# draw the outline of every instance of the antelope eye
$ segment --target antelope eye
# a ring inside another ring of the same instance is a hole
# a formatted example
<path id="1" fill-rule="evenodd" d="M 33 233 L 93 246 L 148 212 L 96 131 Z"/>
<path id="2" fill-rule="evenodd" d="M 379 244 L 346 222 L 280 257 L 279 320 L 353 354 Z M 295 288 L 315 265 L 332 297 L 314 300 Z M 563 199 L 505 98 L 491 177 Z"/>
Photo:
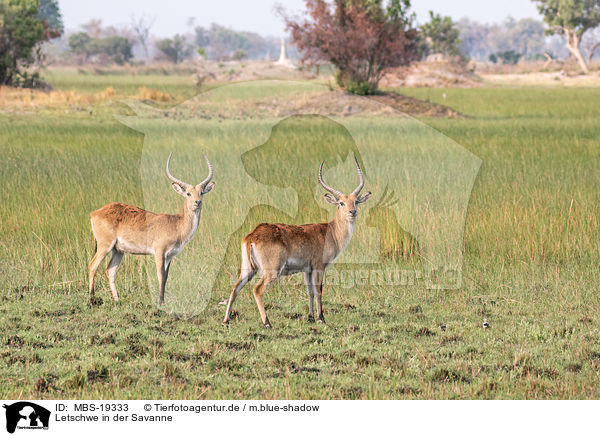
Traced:
<path id="1" fill-rule="evenodd" d="M 345 203 L 343 202 L 339 202 L 339 205 L 342 207 L 346 206 L 345 205 Z"/>
<path id="2" fill-rule="evenodd" d="M 191 195 L 191 193 L 188 192 L 187 195 L 189 198 Z"/>

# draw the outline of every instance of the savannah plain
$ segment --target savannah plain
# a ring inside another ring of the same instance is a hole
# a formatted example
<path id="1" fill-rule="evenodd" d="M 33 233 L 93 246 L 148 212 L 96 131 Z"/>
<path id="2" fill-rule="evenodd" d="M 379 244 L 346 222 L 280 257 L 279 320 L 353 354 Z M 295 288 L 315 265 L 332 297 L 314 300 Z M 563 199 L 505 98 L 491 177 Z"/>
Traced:
<path id="1" fill-rule="evenodd" d="M 600 204 L 598 196 L 600 147 L 600 89 L 587 83 L 570 86 L 552 78 L 543 84 L 487 78 L 483 86 L 472 88 L 388 88 L 384 91 L 414 98 L 406 108 L 426 108 L 410 114 L 483 160 L 471 193 L 464 232 L 464 259 L 462 287 L 450 290 L 433 290 L 418 282 L 404 286 L 363 285 L 344 289 L 324 287 L 325 326 L 306 322 L 307 296 L 300 281 L 280 280 L 264 296 L 274 329 L 262 328 L 249 284 L 236 301 L 236 315 L 229 328 L 220 325 L 225 307 L 217 303 L 227 297 L 236 277 L 238 249 L 228 255 L 233 264 L 221 277 L 204 310 L 192 317 L 176 317 L 156 307 L 156 290 L 148 285 L 155 268 L 151 257 L 126 257 L 116 277 L 121 299 L 113 303 L 102 266 L 99 271 L 95 305 L 88 302 L 86 265 L 94 254 L 88 213 L 113 200 L 144 207 L 139 165 L 145 137 L 114 118 L 133 114 L 125 101 L 135 100 L 159 109 L 175 106 L 218 84 L 200 90 L 190 74 L 102 74 L 62 68 L 49 70 L 45 77 L 53 87 L 53 92 L 0 89 L 0 149 L 2 153 L 0 196 L 0 396 L 7 398 L 55 398 L 316 399 L 545 399 L 600 398 Z M 418 257 L 406 256 L 386 214 L 380 214 L 369 223 L 383 231 L 384 261 L 401 267 L 419 265 Z M 254 110 L 250 102 L 261 97 L 259 88 L 241 84 L 236 94 L 215 103 L 225 123 Z M 167 201 L 155 211 L 177 213 L 182 205 L 162 172 L 156 175 Z M 208 209 L 223 183 L 236 176 L 223 164 L 215 172 L 216 187 L 203 206 Z M 179 174 L 204 178 L 206 168 L 179 160 Z M 376 198 L 364 207 L 357 225 L 366 227 L 369 207 L 375 206 L 383 187 L 366 185 Z M 278 91 L 279 98 L 300 100 L 304 91 L 287 84 Z M 234 146 L 205 140 L 209 157 Z M 287 177 L 286 167 L 270 164 L 274 177 Z M 211 237 L 210 229 L 194 238 Z M 257 213 L 252 226 L 264 219 Z M 481 327 L 485 317 L 491 328 Z"/>

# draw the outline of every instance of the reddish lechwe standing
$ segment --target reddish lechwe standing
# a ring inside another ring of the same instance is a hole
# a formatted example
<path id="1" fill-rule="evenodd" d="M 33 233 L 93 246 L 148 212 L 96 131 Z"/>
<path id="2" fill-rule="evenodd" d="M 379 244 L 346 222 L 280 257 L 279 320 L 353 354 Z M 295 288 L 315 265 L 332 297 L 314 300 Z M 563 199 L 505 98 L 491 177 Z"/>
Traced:
<path id="1" fill-rule="evenodd" d="M 110 203 L 90 214 L 91 227 L 95 239 L 96 251 L 89 265 L 89 294 L 92 299 L 94 291 L 94 276 L 99 265 L 108 254 L 112 254 L 106 273 L 114 300 L 119 300 L 115 282 L 115 274 L 125 254 L 154 255 L 160 289 L 159 300 L 160 305 L 164 302 L 165 287 L 171 261 L 193 237 L 198 228 L 204 195 L 212 190 L 215 182 L 211 182 L 213 174 L 212 166 L 205 154 L 205 158 L 208 166 L 208 177 L 195 187 L 173 177 L 169 168 L 172 152 L 167 159 L 166 174 L 172 182 L 173 189 L 185 199 L 182 213 L 174 215 L 153 213 L 134 206 L 118 203 Z"/>
<path id="2" fill-rule="evenodd" d="M 233 288 L 229 298 L 223 323 L 227 325 L 230 319 L 233 304 L 240 290 L 259 272 L 263 275 L 253 290 L 255 300 L 264 326 L 270 329 L 271 325 L 266 314 L 262 296 L 268 288 L 278 277 L 303 272 L 305 277 L 307 291 L 309 298 L 309 322 L 314 322 L 313 300 L 316 295 L 318 322 L 324 322 L 322 303 L 322 289 L 325 270 L 340 254 L 348 244 L 352 236 L 357 215 L 357 205 L 368 200 L 372 193 L 359 194 L 364 185 L 364 177 L 355 156 L 356 165 L 360 181 L 358 187 L 349 195 L 345 195 L 326 184 L 322 178 L 323 160 L 318 171 L 318 180 L 328 193 L 324 194 L 326 201 L 337 206 L 335 216 L 332 222 L 297 225 L 262 223 L 241 240 L 241 266 L 239 279 Z"/>

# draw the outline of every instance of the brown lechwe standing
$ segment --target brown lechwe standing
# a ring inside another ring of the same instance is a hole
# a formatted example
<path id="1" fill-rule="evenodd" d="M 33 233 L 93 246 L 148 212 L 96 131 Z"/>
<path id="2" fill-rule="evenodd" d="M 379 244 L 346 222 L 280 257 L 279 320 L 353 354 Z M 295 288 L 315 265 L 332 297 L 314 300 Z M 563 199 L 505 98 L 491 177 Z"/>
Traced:
<path id="1" fill-rule="evenodd" d="M 134 206 L 118 203 L 110 203 L 90 214 L 91 225 L 96 245 L 96 252 L 89 265 L 89 296 L 93 298 L 94 288 L 94 276 L 99 265 L 108 254 L 112 254 L 106 273 L 114 300 L 119 300 L 115 282 L 115 274 L 125 254 L 154 255 L 160 289 L 159 300 L 160 305 L 164 302 L 165 287 L 171 261 L 193 237 L 198 228 L 204 195 L 212 190 L 215 182 L 211 182 L 213 174 L 213 168 L 205 154 L 209 174 L 206 179 L 196 186 L 191 185 L 173 177 L 169 169 L 172 152 L 167 159 L 166 174 L 172 182 L 173 189 L 185 199 L 182 213 L 174 215 L 153 213 Z"/>
<path id="2" fill-rule="evenodd" d="M 335 217 L 331 222 L 299 225 L 261 223 L 241 241 L 241 269 L 239 279 L 232 289 L 223 323 L 228 325 L 230 318 L 233 304 L 239 292 L 259 271 L 263 275 L 253 290 L 254 296 L 264 327 L 271 328 L 263 302 L 263 295 L 268 288 L 278 277 L 303 272 L 309 297 L 309 322 L 314 322 L 313 300 L 316 295 L 318 322 L 325 322 L 323 314 L 322 301 L 323 281 L 326 268 L 331 265 L 348 244 L 352 236 L 357 214 L 357 205 L 368 200 L 372 193 L 359 194 L 364 185 L 364 177 L 355 156 L 356 165 L 360 181 L 358 187 L 349 195 L 345 195 L 327 185 L 322 179 L 323 160 L 318 171 L 318 181 L 329 192 L 324 195 L 326 201 L 337 206 Z"/>

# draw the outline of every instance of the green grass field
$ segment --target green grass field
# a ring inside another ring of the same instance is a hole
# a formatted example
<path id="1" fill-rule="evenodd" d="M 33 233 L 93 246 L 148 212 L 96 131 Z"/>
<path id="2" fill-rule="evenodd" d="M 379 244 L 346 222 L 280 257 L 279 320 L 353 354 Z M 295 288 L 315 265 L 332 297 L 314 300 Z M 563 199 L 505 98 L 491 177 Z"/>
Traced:
<path id="1" fill-rule="evenodd" d="M 156 289 L 148 284 L 154 261 L 148 257 L 126 257 L 116 279 L 122 300 L 113 304 L 105 275 L 99 272 L 96 292 L 103 304 L 90 307 L 87 294 L 87 263 L 93 254 L 88 213 L 111 200 L 143 206 L 143 135 L 114 119 L 113 114 L 133 114 L 120 102 L 89 115 L 86 110 L 67 114 L 61 109 L 32 113 L 0 114 L 0 145 L 3 157 L 0 190 L 0 378 L 0 396 L 7 398 L 166 398 L 369 399 L 600 398 L 600 241 L 599 162 L 600 152 L 599 89 L 485 88 L 477 89 L 402 89 L 397 92 L 447 105 L 467 116 L 457 119 L 421 119 L 483 160 L 471 197 L 464 235 L 463 287 L 455 290 L 431 290 L 420 284 L 396 287 L 368 285 L 345 289 L 324 288 L 327 325 L 306 323 L 307 298 L 299 281 L 282 280 L 265 294 L 273 330 L 262 328 L 249 285 L 236 301 L 237 316 L 228 329 L 220 325 L 225 307 L 216 303 L 228 295 L 236 276 L 237 250 L 204 311 L 191 318 L 174 317 L 155 307 Z M 130 78 L 59 75 L 48 79 L 59 89 L 94 90 L 114 85 L 118 92 L 134 94 L 143 77 L 129 90 Z M 228 169 L 226 157 L 247 149 L 249 144 L 223 145 L 217 133 L 204 144 L 219 166 L 218 186 L 205 203 L 205 214 L 216 201 L 221 184 L 239 181 Z M 166 78 L 162 89 L 184 99 L 195 94 L 190 78 Z M 157 178 L 165 202 L 160 211 L 179 212 L 180 202 L 160 173 Z M 273 177 L 289 177 L 286 168 L 271 164 Z M 181 256 L 193 254 L 200 232 Z M 482 318 L 488 318 L 492 328 L 482 329 Z M 261 91 L 247 88 L 248 99 Z"/>
<path id="2" fill-rule="evenodd" d="M 66 91 L 93 92 L 98 92 L 110 87 L 114 88 L 118 93 L 133 95 L 143 86 L 168 93 L 176 98 L 189 98 L 195 95 L 196 91 L 192 74 L 180 75 L 154 74 L 135 75 L 115 74 L 95 74 L 91 73 L 83 74 L 72 68 L 56 68 L 47 72 L 44 76 L 53 88 Z"/>

